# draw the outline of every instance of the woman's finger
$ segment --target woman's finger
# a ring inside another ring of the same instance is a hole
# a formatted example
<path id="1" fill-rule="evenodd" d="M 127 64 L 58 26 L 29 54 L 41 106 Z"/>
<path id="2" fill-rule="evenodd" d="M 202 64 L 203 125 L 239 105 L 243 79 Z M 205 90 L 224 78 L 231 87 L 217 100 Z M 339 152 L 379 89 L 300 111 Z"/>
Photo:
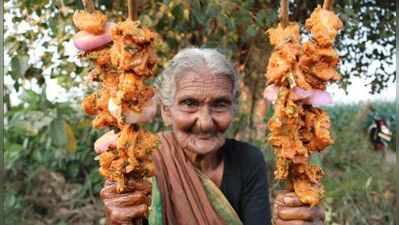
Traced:
<path id="1" fill-rule="evenodd" d="M 287 221 L 279 219 L 276 219 L 273 225 L 322 225 L 324 224 L 320 221 L 316 221 L 312 222 L 300 220 L 293 220 Z"/>
<path id="2" fill-rule="evenodd" d="M 282 205 L 283 207 L 286 203 L 285 202 L 285 198 L 297 198 L 296 194 L 295 193 L 295 192 L 282 191 L 280 192 L 279 192 L 275 198 L 275 203 L 277 203 L 277 205 Z"/>
<path id="3" fill-rule="evenodd" d="M 101 189 L 100 194 L 101 199 L 106 199 L 111 198 L 111 197 L 116 195 L 117 194 L 116 189 L 116 185 L 112 184 L 108 184 L 110 185 L 103 185 L 105 186 Z"/>
<path id="4" fill-rule="evenodd" d="M 147 215 L 148 209 L 147 205 L 143 204 L 137 206 L 118 208 L 116 207 L 111 210 L 110 215 L 110 219 L 112 222 L 116 222 L 122 224 L 127 224 L 131 222 L 132 220 L 145 217 Z"/>
<path id="5" fill-rule="evenodd" d="M 296 207 L 303 206 L 303 204 L 300 200 L 296 195 L 292 196 L 293 195 L 286 195 L 283 199 L 283 201 L 285 205 L 285 206 L 292 207 Z"/>
<path id="6" fill-rule="evenodd" d="M 281 207 L 278 212 L 277 214 L 278 218 L 282 219 L 283 220 L 296 220 L 313 221 L 320 220 L 324 218 L 324 214 L 322 210 L 318 207 L 312 207 L 314 208 L 307 207 L 303 206 L 305 207 Z"/>
<path id="7" fill-rule="evenodd" d="M 292 221 L 287 221 L 279 219 L 277 219 L 273 225 L 314 225 L 310 222 L 304 221 L 295 220 L 295 221 L 290 220 Z"/>
<path id="8" fill-rule="evenodd" d="M 105 185 L 103 188 L 100 192 L 100 195 L 101 199 L 105 200 L 107 199 L 119 197 L 128 195 L 132 193 L 134 191 L 132 190 L 126 191 L 121 193 L 117 191 L 117 187 L 115 183 L 111 183 L 113 184 Z"/>
<path id="9" fill-rule="evenodd" d="M 132 179 L 128 181 L 127 188 L 129 190 L 135 190 L 140 191 L 146 194 L 150 193 L 152 188 L 152 184 L 150 182 L 146 180 L 142 180 L 138 181 Z"/>
<path id="10" fill-rule="evenodd" d="M 146 196 L 143 193 L 139 192 L 135 192 L 129 194 L 120 196 L 113 198 L 105 199 L 104 201 L 104 205 L 105 203 L 106 207 L 110 207 L 114 206 L 118 207 L 133 206 L 142 204 L 147 202 Z"/>

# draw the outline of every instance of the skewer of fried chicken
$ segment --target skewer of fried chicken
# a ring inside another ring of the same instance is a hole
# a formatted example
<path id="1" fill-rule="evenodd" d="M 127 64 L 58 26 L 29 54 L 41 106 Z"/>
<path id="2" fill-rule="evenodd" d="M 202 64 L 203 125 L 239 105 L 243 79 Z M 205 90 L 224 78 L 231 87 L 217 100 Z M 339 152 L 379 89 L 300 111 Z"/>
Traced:
<path id="1" fill-rule="evenodd" d="M 304 26 L 311 32 L 312 40 L 301 45 L 299 24 L 288 21 L 288 5 L 287 0 L 281 0 L 280 23 L 274 28 L 269 29 L 267 33 L 274 50 L 268 62 L 266 76 L 268 86 L 265 91 L 266 98 L 270 97 L 270 91 L 275 90 L 275 99 L 274 114 L 267 124 L 270 131 L 268 139 L 276 156 L 276 163 L 275 178 L 279 180 L 288 180 L 289 188 L 294 191 L 303 203 L 314 206 L 319 204 L 324 192 L 321 183 L 323 172 L 320 167 L 310 164 L 310 158 L 313 153 L 322 151 L 333 142 L 330 132 L 330 120 L 328 114 L 323 110 L 312 105 L 316 102 L 320 104 L 324 101 L 316 101 L 320 95 L 326 96 L 325 88 L 328 82 L 334 81 L 340 78 L 336 71 L 336 67 L 338 63 L 338 55 L 333 47 L 336 34 L 342 27 L 342 23 L 339 19 L 330 9 L 333 1 L 324 1 L 324 8 L 317 7 Z"/>
<path id="2" fill-rule="evenodd" d="M 85 38 L 92 41 L 99 41 L 98 36 L 105 35 L 110 36 L 110 42 L 99 44 L 98 47 L 85 43 L 77 45 L 75 39 L 75 46 L 84 51 L 82 55 L 91 61 L 93 68 L 87 76 L 88 81 L 98 83 L 99 88 L 93 93 L 85 97 L 81 104 L 84 111 L 89 115 L 96 116 L 92 123 L 93 128 L 107 128 L 112 130 L 108 133 L 116 135 L 116 145 L 106 149 L 99 154 L 100 174 L 110 180 L 116 182 L 118 192 L 126 191 L 130 179 L 138 182 L 154 175 L 154 168 L 151 158 L 152 152 L 158 149 L 158 137 L 144 128 L 144 124 L 152 120 L 156 112 L 153 87 L 147 84 L 146 80 L 153 76 L 157 58 L 155 54 L 154 43 L 156 37 L 155 33 L 144 27 L 135 19 L 137 14 L 134 9 L 134 1 L 129 1 L 129 18 L 125 21 L 107 27 L 106 18 L 101 12 L 96 11 L 90 0 L 85 0 L 86 11 L 76 12 L 73 19 L 80 32 L 87 32 L 78 37 L 79 41 Z"/>

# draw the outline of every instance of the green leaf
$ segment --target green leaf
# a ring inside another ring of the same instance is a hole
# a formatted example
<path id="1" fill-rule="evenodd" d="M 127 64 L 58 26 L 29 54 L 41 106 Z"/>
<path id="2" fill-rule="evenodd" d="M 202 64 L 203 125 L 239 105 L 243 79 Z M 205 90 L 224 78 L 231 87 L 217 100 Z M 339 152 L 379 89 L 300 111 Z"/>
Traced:
<path id="1" fill-rule="evenodd" d="M 251 38 L 255 36 L 257 31 L 255 26 L 251 25 L 253 26 L 249 26 L 246 31 L 247 34 L 249 38 Z"/>
<path id="2" fill-rule="evenodd" d="M 67 148 L 68 152 L 73 153 L 76 151 L 76 142 L 77 142 L 75 137 L 74 132 L 70 125 L 65 121 L 64 122 L 64 132 L 66 135 L 67 141 L 66 146 L 66 150 Z"/>
<path id="3" fill-rule="evenodd" d="M 22 154 L 21 155 L 21 150 L 22 152 L 23 148 L 20 144 L 12 143 L 8 145 L 7 146 L 5 149 L 4 158 L 5 164 L 5 168 L 8 169 L 12 168 L 17 160 L 19 160 Z"/>
<path id="4" fill-rule="evenodd" d="M 21 134 L 28 136 L 36 136 L 38 134 L 38 130 L 36 130 L 33 126 L 31 122 L 25 120 L 21 120 L 19 121 L 15 121 L 15 124 L 14 122 L 13 126 L 16 130 L 17 131 L 21 132 Z"/>
<path id="5" fill-rule="evenodd" d="M 67 136 L 65 132 L 64 125 L 64 119 L 60 118 L 56 118 L 58 119 L 53 120 L 51 124 L 50 125 L 50 136 L 53 141 L 54 144 L 58 147 L 62 147 L 66 145 L 67 143 Z"/>
<path id="6" fill-rule="evenodd" d="M 29 65 L 28 63 L 29 57 L 26 55 L 16 55 L 11 59 L 11 63 L 12 75 L 15 80 L 24 76 L 26 71 L 29 69 Z"/>

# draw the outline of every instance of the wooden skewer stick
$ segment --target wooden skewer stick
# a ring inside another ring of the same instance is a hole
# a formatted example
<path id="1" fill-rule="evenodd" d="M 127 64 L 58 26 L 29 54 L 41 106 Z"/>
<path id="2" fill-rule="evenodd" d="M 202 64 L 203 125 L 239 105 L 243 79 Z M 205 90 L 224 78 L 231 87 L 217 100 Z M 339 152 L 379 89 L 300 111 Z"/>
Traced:
<path id="1" fill-rule="evenodd" d="M 281 0 L 280 9 L 280 13 L 279 18 L 280 16 L 280 21 L 283 27 L 286 27 L 287 26 L 289 21 L 288 14 L 288 0 Z"/>
<path id="2" fill-rule="evenodd" d="M 133 20 L 131 21 L 137 20 L 137 5 L 135 0 L 128 0 L 128 19 Z"/>
<path id="3" fill-rule="evenodd" d="M 92 0 L 83 0 L 83 3 L 86 11 L 90 13 L 93 13 L 95 11 L 95 7 Z"/>
<path id="4" fill-rule="evenodd" d="M 334 0 L 324 0 L 323 7 L 323 8 L 327 10 L 331 10 L 332 8 L 332 7 Z"/>

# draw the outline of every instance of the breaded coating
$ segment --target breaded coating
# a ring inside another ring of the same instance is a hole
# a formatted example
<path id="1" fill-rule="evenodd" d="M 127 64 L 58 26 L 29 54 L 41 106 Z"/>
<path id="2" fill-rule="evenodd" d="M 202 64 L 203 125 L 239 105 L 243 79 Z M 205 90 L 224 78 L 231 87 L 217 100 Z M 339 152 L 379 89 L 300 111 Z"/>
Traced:
<path id="1" fill-rule="evenodd" d="M 93 13 L 89 13 L 86 11 L 79 11 L 75 12 L 72 19 L 75 26 L 80 30 L 86 31 L 93 34 L 100 34 L 104 31 L 105 23 L 107 22 L 107 18 L 104 14 L 99 11 L 94 11 Z"/>
<path id="2" fill-rule="evenodd" d="M 313 12 L 310 17 L 306 20 L 305 25 L 306 29 L 310 31 L 314 40 L 316 41 L 318 45 L 325 47 L 326 46 L 332 46 L 335 41 L 336 36 L 339 30 L 341 30 L 343 26 L 342 22 L 336 14 L 332 11 L 321 8 L 323 7 L 318 6 Z"/>
<path id="3" fill-rule="evenodd" d="M 157 58 L 153 46 L 155 38 L 155 34 L 148 29 L 142 27 L 138 21 L 132 21 L 128 20 L 120 23 L 112 28 L 112 37 L 114 44 L 111 49 L 111 61 L 113 65 L 121 70 L 128 72 L 132 72 L 139 76 L 152 76 L 157 62 Z"/>

